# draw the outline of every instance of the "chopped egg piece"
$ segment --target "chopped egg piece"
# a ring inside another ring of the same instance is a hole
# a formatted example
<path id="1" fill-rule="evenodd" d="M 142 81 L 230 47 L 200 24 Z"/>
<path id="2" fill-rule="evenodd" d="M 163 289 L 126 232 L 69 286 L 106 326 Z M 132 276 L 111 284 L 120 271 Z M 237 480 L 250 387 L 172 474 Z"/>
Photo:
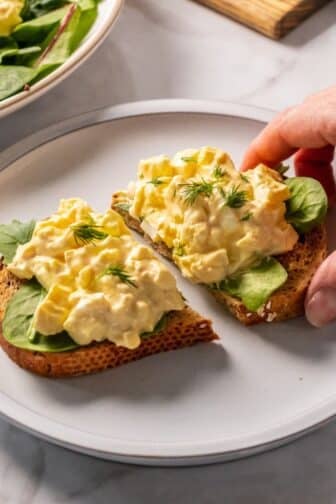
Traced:
<path id="1" fill-rule="evenodd" d="M 20 15 L 24 5 L 24 0 L 0 0 L 0 36 L 5 37 L 9 36 L 13 30 L 18 24 L 22 22 Z"/>
<path id="2" fill-rule="evenodd" d="M 47 295 L 39 304 L 34 317 L 34 329 L 42 334 L 52 336 L 65 330 L 75 342 L 81 345 L 108 340 L 118 345 L 133 349 L 140 345 L 142 333 L 151 332 L 165 314 L 173 310 L 180 310 L 184 308 L 184 301 L 176 286 L 175 278 L 163 264 L 158 260 L 150 248 L 135 241 L 119 215 L 111 210 L 103 214 L 96 213 L 81 199 L 61 200 L 58 211 L 46 220 L 37 223 L 31 239 L 27 244 L 19 246 L 12 262 L 7 268 L 18 277 L 24 279 L 35 277 L 47 291 Z"/>
<path id="3" fill-rule="evenodd" d="M 200 149 L 188 149 L 178 153 L 171 159 L 165 156 L 154 157 L 139 163 L 137 180 L 129 185 L 128 191 L 119 194 L 130 206 L 129 212 L 132 217 L 140 221 L 141 228 L 156 242 L 162 241 L 172 250 L 173 258 L 185 277 L 195 282 L 208 284 L 218 282 L 253 265 L 259 258 L 285 253 L 293 248 L 298 238 L 296 231 L 285 219 L 286 208 L 285 201 L 291 196 L 279 173 L 262 164 L 254 169 L 241 173 L 236 170 L 228 154 L 216 148 L 205 147 Z"/>

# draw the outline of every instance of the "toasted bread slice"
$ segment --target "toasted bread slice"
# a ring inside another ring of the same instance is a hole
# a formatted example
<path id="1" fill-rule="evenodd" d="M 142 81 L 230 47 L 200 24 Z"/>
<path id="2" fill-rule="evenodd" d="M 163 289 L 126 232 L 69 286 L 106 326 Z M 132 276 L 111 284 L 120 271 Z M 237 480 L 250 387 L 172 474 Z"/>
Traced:
<path id="1" fill-rule="evenodd" d="M 117 346 L 111 342 L 94 343 L 71 351 L 54 353 L 44 352 L 35 352 L 15 347 L 5 339 L 0 330 L 0 345 L 12 360 L 21 367 L 36 374 L 47 377 L 69 377 L 94 373 L 119 366 L 154 354 L 190 346 L 200 342 L 208 342 L 218 339 L 212 328 L 211 322 L 201 316 L 191 308 L 187 307 L 180 311 L 170 312 L 164 329 L 143 340 L 140 346 L 133 350 Z M 7 304 L 13 295 L 21 285 L 21 281 L 8 271 L 4 265 L 0 263 L 0 318 L 2 322 Z"/>
<path id="2" fill-rule="evenodd" d="M 285 284 L 274 293 L 266 304 L 256 312 L 249 311 L 240 300 L 222 291 L 209 289 L 212 295 L 222 304 L 241 322 L 247 326 L 265 321 L 268 322 L 279 321 L 297 317 L 304 313 L 304 301 L 306 292 L 314 273 L 327 255 L 327 238 L 325 226 L 321 225 L 300 238 L 292 251 L 276 257 L 288 272 L 288 278 Z M 162 242 L 153 242 L 149 236 L 144 233 L 138 221 L 130 216 L 127 211 L 117 205 L 124 202 L 122 193 L 115 193 L 112 199 L 112 208 L 122 216 L 128 226 L 145 237 L 158 252 L 165 257 L 172 260 L 171 250 Z"/>

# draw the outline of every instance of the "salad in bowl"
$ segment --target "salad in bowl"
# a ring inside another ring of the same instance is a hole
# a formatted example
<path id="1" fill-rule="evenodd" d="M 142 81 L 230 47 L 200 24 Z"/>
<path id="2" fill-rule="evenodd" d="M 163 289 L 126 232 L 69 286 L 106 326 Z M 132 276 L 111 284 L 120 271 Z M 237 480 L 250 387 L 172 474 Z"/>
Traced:
<path id="1" fill-rule="evenodd" d="M 65 76 L 65 70 L 73 70 L 79 62 L 85 59 L 105 36 L 116 18 L 123 0 L 0 0 L 0 116 L 4 107 L 16 102 L 29 97 L 41 89 L 41 81 L 48 83 L 57 80 L 58 76 Z"/>

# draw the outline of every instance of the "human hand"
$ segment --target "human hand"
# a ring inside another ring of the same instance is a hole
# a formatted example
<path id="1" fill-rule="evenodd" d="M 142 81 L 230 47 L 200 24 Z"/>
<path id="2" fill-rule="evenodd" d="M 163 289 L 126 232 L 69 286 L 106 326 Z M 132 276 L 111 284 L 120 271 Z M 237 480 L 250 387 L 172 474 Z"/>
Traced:
<path id="1" fill-rule="evenodd" d="M 244 157 L 241 169 L 246 170 L 254 167 L 261 162 L 274 168 L 282 161 L 295 154 L 294 158 L 296 175 L 313 177 L 320 181 L 327 193 L 331 205 L 336 202 L 336 188 L 331 164 L 334 156 L 334 148 L 336 144 L 336 86 L 309 97 L 301 104 L 291 108 L 278 115 L 261 133 L 251 144 Z M 336 320 L 336 250 L 325 261 L 317 271 L 309 287 L 305 303 L 306 315 L 309 322 L 315 326 L 320 327 Z"/>

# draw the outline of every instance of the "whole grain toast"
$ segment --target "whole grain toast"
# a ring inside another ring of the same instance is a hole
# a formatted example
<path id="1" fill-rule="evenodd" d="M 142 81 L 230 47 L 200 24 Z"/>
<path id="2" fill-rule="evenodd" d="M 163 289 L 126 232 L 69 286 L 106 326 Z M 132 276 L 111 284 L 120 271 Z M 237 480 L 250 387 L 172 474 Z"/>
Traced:
<path id="1" fill-rule="evenodd" d="M 108 341 L 90 344 L 71 351 L 53 353 L 47 352 L 30 351 L 16 347 L 7 341 L 0 330 L 0 345 L 10 358 L 21 367 L 31 372 L 42 376 L 55 378 L 64 377 L 70 377 L 94 373 L 119 366 L 154 354 L 191 346 L 200 342 L 208 342 L 218 339 L 212 328 L 211 321 L 205 319 L 189 307 L 185 307 L 183 310 L 170 312 L 167 316 L 167 322 L 162 330 L 143 340 L 139 347 L 133 350 L 117 346 L 113 343 Z M 8 302 L 23 282 L 9 272 L 3 263 L 0 263 L 0 321 L 2 322 Z"/>
<path id="2" fill-rule="evenodd" d="M 304 312 L 304 303 L 305 295 L 311 280 L 318 267 L 327 256 L 327 238 L 325 225 L 321 225 L 305 235 L 300 237 L 293 250 L 277 257 L 280 263 L 284 266 L 288 273 L 288 279 L 284 285 L 274 292 L 266 304 L 256 312 L 250 312 L 240 300 L 222 291 L 212 289 L 206 286 L 217 301 L 226 306 L 229 311 L 241 322 L 246 325 L 250 325 L 262 322 L 269 322 L 285 320 L 301 316 Z M 120 204 L 124 202 L 124 193 L 115 193 L 112 198 L 112 208 L 122 216 L 129 227 L 139 233 L 163 256 L 172 261 L 171 250 L 162 242 L 153 242 L 149 236 L 143 231 L 138 220 L 134 219 Z"/>

